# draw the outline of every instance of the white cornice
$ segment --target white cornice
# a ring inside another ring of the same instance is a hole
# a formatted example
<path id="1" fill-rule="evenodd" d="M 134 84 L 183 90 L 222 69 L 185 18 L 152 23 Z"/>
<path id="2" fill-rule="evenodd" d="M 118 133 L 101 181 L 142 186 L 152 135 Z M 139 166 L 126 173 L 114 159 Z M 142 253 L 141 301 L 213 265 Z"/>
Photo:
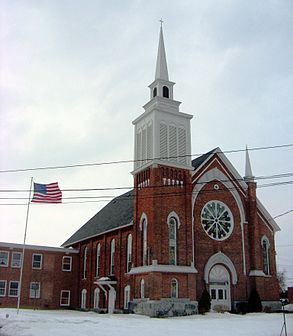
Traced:
<path id="1" fill-rule="evenodd" d="M 156 272 L 167 273 L 189 273 L 193 274 L 198 273 L 198 272 L 194 266 L 185 266 L 165 265 L 157 264 L 153 263 L 152 265 L 136 267 L 132 268 L 130 272 L 126 274 L 132 275 L 137 274 Z"/>
<path id="2" fill-rule="evenodd" d="M 37 245 L 25 245 L 25 249 L 28 250 L 36 250 L 54 252 L 67 253 L 71 253 L 75 254 L 80 252 L 78 251 L 80 250 L 76 249 L 69 248 L 59 247 L 41 246 Z M 11 249 L 23 249 L 23 244 L 12 243 L 0 242 L 0 248 L 3 247 Z"/>
<path id="3" fill-rule="evenodd" d="M 264 272 L 261 270 L 252 270 L 249 272 L 249 276 L 254 277 L 264 277 L 266 276 Z"/>

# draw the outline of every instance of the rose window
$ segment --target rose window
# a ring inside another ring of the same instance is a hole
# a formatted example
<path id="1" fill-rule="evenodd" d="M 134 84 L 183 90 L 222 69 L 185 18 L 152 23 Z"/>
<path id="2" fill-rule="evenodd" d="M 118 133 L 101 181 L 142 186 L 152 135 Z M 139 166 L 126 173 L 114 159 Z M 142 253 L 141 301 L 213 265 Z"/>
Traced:
<path id="1" fill-rule="evenodd" d="M 229 208 L 223 203 L 219 201 L 211 201 L 206 203 L 201 212 L 201 221 L 203 228 L 208 236 L 216 240 L 223 240 L 229 237 L 232 232 L 233 228 L 233 217 L 231 212 Z"/>

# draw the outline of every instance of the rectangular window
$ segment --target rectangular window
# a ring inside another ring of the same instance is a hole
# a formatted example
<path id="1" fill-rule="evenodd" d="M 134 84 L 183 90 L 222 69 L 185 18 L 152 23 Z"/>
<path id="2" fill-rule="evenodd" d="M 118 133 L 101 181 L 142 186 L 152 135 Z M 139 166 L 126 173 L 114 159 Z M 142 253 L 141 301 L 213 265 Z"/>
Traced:
<path id="1" fill-rule="evenodd" d="M 18 296 L 19 282 L 20 281 L 10 281 L 9 288 L 9 296 L 12 297 L 16 297 Z"/>
<path id="2" fill-rule="evenodd" d="M 211 299 L 214 300 L 216 299 L 216 290 L 215 289 L 211 289 Z"/>
<path id="3" fill-rule="evenodd" d="M 62 271 L 71 271 L 72 263 L 72 257 L 70 256 L 63 256 L 62 263 Z"/>
<path id="4" fill-rule="evenodd" d="M 21 266 L 22 253 L 18 252 L 14 252 L 12 253 L 11 266 L 13 268 L 20 268 Z"/>
<path id="5" fill-rule="evenodd" d="M 35 269 L 41 269 L 42 267 L 42 254 L 33 254 L 32 259 L 32 268 Z"/>
<path id="6" fill-rule="evenodd" d="M 218 291 L 218 298 L 219 300 L 223 300 L 223 291 L 224 290 L 220 289 Z"/>
<path id="7" fill-rule="evenodd" d="M 6 251 L 0 251 L 0 266 L 4 267 L 8 267 L 8 263 L 9 253 Z"/>
<path id="8" fill-rule="evenodd" d="M 6 296 L 6 287 L 7 281 L 5 280 L 0 280 L 0 296 Z"/>
<path id="9" fill-rule="evenodd" d="M 40 282 L 31 282 L 30 285 L 30 298 L 40 298 Z"/>
<path id="10" fill-rule="evenodd" d="M 61 290 L 60 299 L 60 306 L 69 306 L 70 304 L 70 291 L 68 290 Z"/>

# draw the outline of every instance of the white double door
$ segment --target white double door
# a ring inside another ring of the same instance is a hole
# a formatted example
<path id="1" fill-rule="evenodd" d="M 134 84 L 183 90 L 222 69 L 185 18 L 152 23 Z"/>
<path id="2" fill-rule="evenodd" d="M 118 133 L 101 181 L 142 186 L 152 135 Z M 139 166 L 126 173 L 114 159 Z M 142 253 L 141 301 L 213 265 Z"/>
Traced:
<path id="1" fill-rule="evenodd" d="M 228 270 L 222 265 L 216 264 L 211 270 L 209 276 L 209 287 L 211 299 L 211 309 L 214 309 L 218 305 L 220 309 L 231 310 L 231 305 L 230 282 L 230 276 Z"/>

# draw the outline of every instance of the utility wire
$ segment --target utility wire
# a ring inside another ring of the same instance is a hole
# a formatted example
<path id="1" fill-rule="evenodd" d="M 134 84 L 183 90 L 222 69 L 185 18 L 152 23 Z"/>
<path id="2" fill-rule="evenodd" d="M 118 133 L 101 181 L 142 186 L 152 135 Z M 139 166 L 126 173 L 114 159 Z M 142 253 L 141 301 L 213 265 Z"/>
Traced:
<path id="1" fill-rule="evenodd" d="M 10 173 L 43 170 L 61 169 L 70 168 L 84 167 L 97 166 L 108 165 L 128 163 L 141 162 L 146 162 L 154 160 L 168 160 L 173 158 L 188 157 L 198 157 L 209 153 L 204 153 L 202 154 L 194 154 L 188 155 L 174 156 L 155 158 L 151 158 L 140 160 L 123 160 L 99 162 L 94 163 L 74 164 L 70 165 L 50 166 L 39 167 L 29 168 L 22 168 L 14 169 L 0 170 L 0 173 Z M 251 151 L 262 150 L 275 149 L 280 148 L 293 147 L 293 144 L 281 144 L 283 145 L 278 145 L 262 147 L 256 147 L 247 149 Z M 246 149 L 238 149 L 234 150 L 229 150 L 217 152 L 220 154 L 224 154 L 242 152 L 246 151 Z M 210 154 L 214 154 L 212 151 Z"/>
<path id="2" fill-rule="evenodd" d="M 76 199 L 100 199 L 95 202 L 122 201 L 134 199 L 135 195 L 130 193 L 127 195 L 117 195 L 119 196 L 111 195 L 85 196 L 63 197 L 63 200 Z M 153 199 L 165 197 L 176 197 L 181 196 L 186 194 L 186 191 L 182 190 L 180 186 L 172 185 L 167 185 L 163 187 L 173 188 L 171 189 L 175 188 L 178 190 L 173 190 L 165 192 L 155 193 L 151 195 L 139 195 L 140 200 L 152 198 Z M 212 187 L 212 188 L 200 191 L 200 193 L 205 193 L 205 194 L 218 192 L 223 191 L 228 191 L 237 189 L 236 187 L 226 188 L 220 188 L 216 190 Z M 29 198 L 23 197 L 1 197 L 0 199 L 5 200 L 26 200 Z M 273 186 L 283 185 L 285 182 L 281 182 L 277 183 L 273 183 L 261 185 L 260 184 L 259 188 Z M 14 204 L 8 203 L 0 203 L 0 205 L 24 205 L 20 203 L 18 204 L 12 203 Z M 63 202 L 63 204 L 76 203 L 85 203 L 91 201 L 85 201 L 81 202 Z M 285 183 L 287 184 L 293 184 L 293 180 Z M 141 189 L 153 188 L 149 186 Z M 285 214 L 280 215 L 286 215 Z"/>
<path id="3" fill-rule="evenodd" d="M 122 187 L 115 187 L 93 188 L 85 188 L 65 189 L 61 189 L 62 192 L 89 191 L 102 191 L 123 190 L 129 190 L 133 188 L 133 186 L 124 186 L 126 187 L 120 186 Z M 254 180 L 260 180 L 269 179 L 282 178 L 293 177 L 293 172 L 288 172 L 290 173 L 284 173 L 264 176 L 254 177 Z M 29 192 L 29 190 L 25 189 L 0 189 L 0 192 L 8 193 L 11 192 Z M 220 182 L 226 182 L 243 181 L 243 178 L 235 179 L 230 178 L 232 179 L 225 179 L 217 180 Z M 156 188 L 169 187 L 169 185 L 159 185 L 155 186 L 147 186 L 144 188 Z M 271 184 L 265 184 L 257 186 L 260 187 L 271 186 Z M 208 183 L 204 181 L 202 182 L 196 182 L 197 185 L 204 184 Z M 288 180 L 283 182 L 276 182 L 279 184 L 288 184 Z"/>

